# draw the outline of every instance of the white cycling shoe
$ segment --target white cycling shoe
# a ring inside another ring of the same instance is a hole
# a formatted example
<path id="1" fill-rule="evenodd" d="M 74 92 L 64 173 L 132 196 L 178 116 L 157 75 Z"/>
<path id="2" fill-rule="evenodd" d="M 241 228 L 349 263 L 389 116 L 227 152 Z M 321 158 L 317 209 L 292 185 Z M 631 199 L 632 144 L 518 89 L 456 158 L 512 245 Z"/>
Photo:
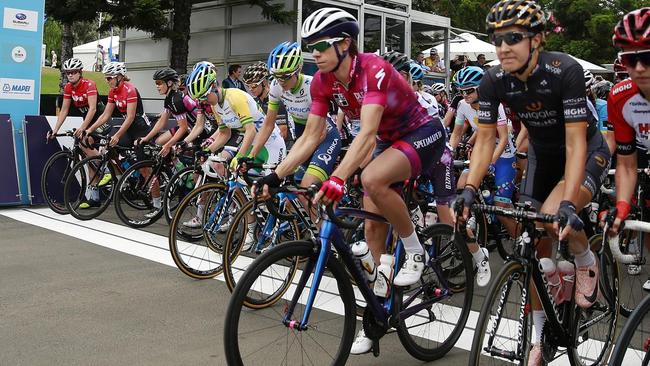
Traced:
<path id="1" fill-rule="evenodd" d="M 372 348 L 372 340 L 366 337 L 363 328 L 358 333 L 356 338 L 353 343 L 349 354 L 354 354 L 356 355 L 368 353 Z"/>
<path id="2" fill-rule="evenodd" d="M 414 254 L 410 253 L 405 253 L 405 261 L 400 270 L 393 280 L 393 284 L 396 286 L 407 286 L 412 285 L 419 281 L 422 275 L 425 265 L 428 260 L 428 255 L 425 250 L 423 254 L 417 253 Z"/>
<path id="3" fill-rule="evenodd" d="M 487 286 L 491 278 L 491 270 L 489 260 L 489 253 L 487 248 L 480 248 L 484 255 L 484 259 L 479 263 L 477 263 L 477 269 L 476 280 L 479 287 L 483 287 Z"/>

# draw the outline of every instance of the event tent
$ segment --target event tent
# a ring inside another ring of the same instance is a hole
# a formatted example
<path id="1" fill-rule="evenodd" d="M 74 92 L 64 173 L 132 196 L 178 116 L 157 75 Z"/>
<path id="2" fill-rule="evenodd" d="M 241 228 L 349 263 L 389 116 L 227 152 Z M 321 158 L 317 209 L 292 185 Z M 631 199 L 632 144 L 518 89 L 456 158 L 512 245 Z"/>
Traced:
<path id="1" fill-rule="evenodd" d="M 111 37 L 107 37 L 98 41 L 95 41 L 73 47 L 73 57 L 79 58 L 83 62 L 84 70 L 93 71 L 93 66 L 96 62 L 97 48 L 98 43 L 102 45 L 106 55 L 105 59 L 105 63 L 109 62 L 109 56 L 108 49 L 112 46 L 114 54 L 116 53 L 119 48 L 119 36 L 115 36 Z"/>
<path id="2" fill-rule="evenodd" d="M 495 47 L 490 43 L 478 39 L 475 35 L 468 33 L 462 33 L 449 41 L 450 49 L 450 59 L 453 60 L 459 55 L 465 55 L 472 61 L 476 61 L 478 54 L 484 54 L 487 60 L 491 60 L 496 59 Z M 445 47 L 443 43 L 434 47 L 437 51 L 441 58 L 444 58 L 444 51 Z M 431 48 L 422 51 L 426 56 L 431 53 Z"/>
<path id="3" fill-rule="evenodd" d="M 611 72 L 611 71 L 605 68 L 582 59 L 576 57 L 571 55 L 568 56 L 570 56 L 576 60 L 581 65 L 583 69 L 591 71 L 593 73 L 607 73 Z M 500 60 L 496 59 L 488 63 L 489 66 L 494 66 L 499 65 L 499 61 Z"/>

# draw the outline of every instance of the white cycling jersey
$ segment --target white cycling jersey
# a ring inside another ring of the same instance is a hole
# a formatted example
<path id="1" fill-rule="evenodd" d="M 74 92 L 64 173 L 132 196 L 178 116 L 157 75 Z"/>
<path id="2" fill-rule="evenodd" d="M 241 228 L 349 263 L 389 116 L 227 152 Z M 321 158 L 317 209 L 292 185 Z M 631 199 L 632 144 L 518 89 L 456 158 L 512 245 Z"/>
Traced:
<path id="1" fill-rule="evenodd" d="M 478 126 L 478 110 L 475 109 L 464 100 L 461 100 L 456 111 L 455 125 L 462 125 L 467 122 L 471 126 L 473 130 L 477 130 Z M 497 125 L 501 126 L 505 125 L 508 126 L 508 142 L 501 156 L 503 158 L 511 158 L 515 156 L 516 149 L 515 149 L 510 125 L 511 123 L 506 116 L 504 108 L 502 104 L 499 104 L 498 113 Z M 499 141 L 498 134 L 497 136 L 497 145 Z"/>
<path id="2" fill-rule="evenodd" d="M 272 80 L 270 87 L 268 108 L 271 110 L 278 110 L 280 101 L 284 104 L 287 113 L 292 119 L 294 123 L 305 125 L 311 108 L 311 96 L 310 89 L 312 76 L 299 74 L 296 86 L 285 92 L 277 80 Z"/>
<path id="3" fill-rule="evenodd" d="M 439 117 L 438 110 L 438 104 L 436 100 L 433 96 L 428 93 L 422 91 L 420 92 L 415 92 L 418 96 L 418 100 L 422 106 L 426 109 L 430 117 L 434 118 Z"/>

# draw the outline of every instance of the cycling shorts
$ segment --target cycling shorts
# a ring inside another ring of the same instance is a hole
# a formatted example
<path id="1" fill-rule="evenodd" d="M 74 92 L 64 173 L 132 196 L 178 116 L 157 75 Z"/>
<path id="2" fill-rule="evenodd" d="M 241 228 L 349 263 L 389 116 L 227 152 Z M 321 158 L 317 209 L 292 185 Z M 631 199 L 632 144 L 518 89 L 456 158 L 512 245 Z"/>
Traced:
<path id="1" fill-rule="evenodd" d="M 453 156 L 450 148 L 445 147 L 444 151 L 440 160 L 433 164 L 431 168 L 425 173 L 423 173 L 431 182 L 433 186 L 433 194 L 437 205 L 448 205 L 456 198 L 455 179 L 453 172 Z"/>
<path id="2" fill-rule="evenodd" d="M 324 139 L 316 149 L 309 162 L 303 165 L 305 172 L 320 179 L 321 182 L 327 180 L 334 169 L 334 167 L 342 147 L 341 142 L 341 136 L 334 121 L 327 117 L 326 124 L 326 134 Z M 298 180 L 302 180 L 302 176 L 298 177 L 294 177 Z"/>
<path id="3" fill-rule="evenodd" d="M 411 168 L 411 178 L 416 178 L 423 172 L 429 171 L 434 164 L 439 161 L 443 154 L 445 147 L 445 134 L 444 129 L 441 123 L 432 120 L 403 136 L 398 141 L 386 141 L 378 140 L 372 157 L 375 158 L 390 147 L 398 150 L 405 154 L 409 161 Z"/>
<path id="4" fill-rule="evenodd" d="M 131 147 L 136 140 L 145 136 L 150 132 L 151 128 L 145 119 L 141 116 L 136 116 L 134 120 L 127 131 L 121 136 L 119 140 L 118 145 L 125 147 Z M 116 125 L 109 133 L 109 137 L 115 135 L 119 129 Z"/>
<path id="5" fill-rule="evenodd" d="M 498 159 L 495 165 L 495 196 L 494 200 L 497 202 L 508 203 L 512 203 L 512 199 L 515 187 L 515 180 L 517 172 L 516 169 L 516 159 L 514 156 L 507 158 L 502 157 Z"/>
<path id="6" fill-rule="evenodd" d="M 533 144 L 529 144 L 528 159 L 525 176 L 523 178 L 521 188 L 520 202 L 530 201 L 536 209 L 540 209 L 542 204 L 547 198 L 559 182 L 563 181 L 565 168 L 566 158 L 565 154 L 548 154 L 544 156 L 537 156 L 535 149 Z M 610 157 L 609 149 L 601 133 L 598 133 L 593 135 L 588 142 L 587 151 L 587 157 L 585 165 L 585 175 L 582 187 L 590 192 L 593 197 L 601 185 L 608 172 Z"/>

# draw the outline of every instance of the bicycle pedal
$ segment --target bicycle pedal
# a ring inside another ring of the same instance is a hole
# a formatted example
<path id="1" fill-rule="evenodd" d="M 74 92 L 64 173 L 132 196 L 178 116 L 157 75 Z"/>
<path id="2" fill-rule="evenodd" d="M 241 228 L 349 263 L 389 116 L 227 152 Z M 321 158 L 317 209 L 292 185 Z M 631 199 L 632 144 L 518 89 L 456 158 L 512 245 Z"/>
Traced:
<path id="1" fill-rule="evenodd" d="M 372 349 L 371 349 L 374 356 L 375 357 L 379 357 L 380 353 L 379 341 L 378 339 L 374 339 L 373 342 Z"/>

